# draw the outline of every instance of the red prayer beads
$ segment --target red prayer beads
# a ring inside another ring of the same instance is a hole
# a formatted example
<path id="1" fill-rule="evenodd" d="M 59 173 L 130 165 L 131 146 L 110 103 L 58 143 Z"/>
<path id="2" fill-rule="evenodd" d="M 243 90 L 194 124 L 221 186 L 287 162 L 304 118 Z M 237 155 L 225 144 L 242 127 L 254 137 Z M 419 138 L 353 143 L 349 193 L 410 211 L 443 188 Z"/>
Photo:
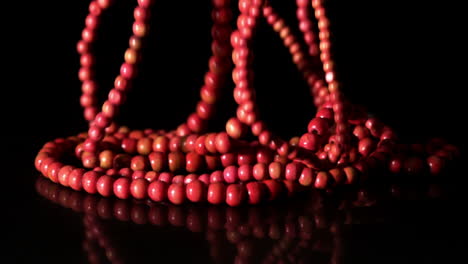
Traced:
<path id="1" fill-rule="evenodd" d="M 448 161 L 458 156 L 458 149 L 442 140 L 432 140 L 427 146 L 417 145 L 407 146 L 397 143 L 394 131 L 346 100 L 341 92 L 336 76 L 330 46 L 329 22 L 322 0 L 303 1 L 297 0 L 297 14 L 301 36 L 295 36 L 290 28 L 265 0 L 238 0 L 240 14 L 237 19 L 237 29 L 231 30 L 230 23 L 232 13 L 229 0 L 213 0 L 212 54 L 195 112 L 189 115 L 186 121 L 173 131 L 155 130 L 131 130 L 124 126 L 118 126 L 114 121 L 136 74 L 143 42 L 148 33 L 152 0 L 139 0 L 134 12 L 133 34 L 129 40 L 129 46 L 124 55 L 124 61 L 106 100 L 99 111 L 96 93 L 98 86 L 93 77 L 94 54 L 90 53 L 102 15 L 114 1 L 96 1 L 91 2 L 82 37 L 77 46 L 81 67 L 78 75 L 82 83 L 81 105 L 85 108 L 84 117 L 89 123 L 88 133 L 46 143 L 37 156 L 34 165 L 46 178 L 76 190 L 124 199 L 130 198 L 172 202 L 177 205 L 186 202 L 205 202 L 235 206 L 245 203 L 255 204 L 287 196 L 310 188 L 325 189 L 364 182 L 368 177 L 369 170 L 381 169 L 396 173 L 418 174 L 428 172 L 439 175 Z M 253 52 L 251 44 L 258 22 L 263 17 L 290 51 L 293 61 L 309 86 L 317 111 L 304 134 L 286 141 L 269 130 L 261 119 L 255 99 L 252 64 Z M 226 122 L 225 131 L 206 133 L 206 125 L 215 112 L 216 103 L 231 67 L 233 63 L 232 76 L 235 85 L 233 96 L 238 106 L 236 115 Z M 71 155 L 82 162 L 81 168 L 63 164 Z M 309 14 L 312 9 L 317 22 L 318 34 L 314 32 Z M 249 142 L 244 138 L 250 133 L 257 139 Z"/>

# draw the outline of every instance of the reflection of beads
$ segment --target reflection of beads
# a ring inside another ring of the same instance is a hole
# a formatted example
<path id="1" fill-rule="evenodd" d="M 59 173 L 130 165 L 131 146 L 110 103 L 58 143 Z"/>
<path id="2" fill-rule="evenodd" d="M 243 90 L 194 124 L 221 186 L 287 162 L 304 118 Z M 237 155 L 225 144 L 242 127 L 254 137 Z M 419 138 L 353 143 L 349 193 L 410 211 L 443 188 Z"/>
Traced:
<path id="1" fill-rule="evenodd" d="M 236 208 L 224 207 L 203 207 L 192 205 L 181 207 L 167 204 L 104 198 L 74 191 L 60 186 L 42 178 L 38 178 L 36 182 L 36 190 L 42 196 L 62 206 L 84 214 L 85 240 L 83 247 L 87 253 L 91 263 L 99 263 L 103 256 L 112 263 L 122 263 L 122 259 L 119 255 L 118 248 L 112 245 L 113 241 L 107 236 L 108 232 L 100 219 L 115 219 L 121 221 L 130 221 L 138 225 L 147 225 L 184 227 L 193 232 L 205 232 L 205 236 L 211 247 L 211 254 L 215 260 L 221 254 L 225 254 L 226 241 L 235 246 L 237 253 L 235 260 L 248 260 L 252 254 L 258 255 L 255 244 L 257 240 L 269 239 L 273 241 L 272 247 L 263 258 L 263 263 L 276 263 L 284 260 L 294 263 L 306 263 L 312 252 L 321 252 L 329 255 L 333 262 L 342 256 L 341 239 L 342 229 L 345 225 L 361 223 L 361 214 L 355 214 L 350 210 L 354 207 L 369 206 L 375 205 L 378 197 L 372 198 L 368 191 L 362 190 L 355 194 L 347 195 L 331 203 L 316 191 L 312 197 L 288 204 L 281 204 L 265 207 Z M 430 186 L 426 194 L 424 190 L 414 193 L 409 189 L 394 186 L 390 194 L 397 197 L 440 194 L 440 191 L 434 191 L 434 186 Z M 331 206 L 340 210 L 324 210 L 324 206 Z M 332 217 L 325 215 L 325 211 L 334 213 Z M 370 221 L 374 219 L 367 217 L 363 220 Z M 398 188 L 399 192 L 395 193 Z"/>
<path id="2" fill-rule="evenodd" d="M 232 31 L 229 24 L 233 15 L 229 8 L 230 0 L 213 1 L 212 54 L 200 93 L 201 99 L 194 113 L 174 131 L 132 130 L 114 123 L 118 110 L 124 102 L 139 61 L 143 38 L 148 34 L 150 11 L 153 0 L 139 0 L 134 12 L 133 32 L 118 76 L 99 113 L 97 109 L 97 85 L 93 77 L 94 56 L 91 51 L 102 13 L 108 9 L 112 1 L 98 0 L 91 2 L 82 37 L 76 48 L 81 55 L 79 77 L 83 81 L 81 103 L 85 110 L 85 119 L 90 121 L 88 133 L 47 143 L 39 153 L 35 162 L 36 168 L 53 181 L 76 190 L 121 198 L 151 199 L 155 201 L 169 201 L 175 205 L 187 201 L 236 206 L 246 203 L 255 204 L 288 196 L 309 188 L 325 189 L 365 182 L 370 171 L 387 169 L 394 173 L 418 174 L 423 173 L 440 174 L 446 162 L 459 155 L 457 148 L 438 139 L 432 141 L 427 145 L 398 145 L 394 130 L 375 119 L 370 117 L 360 108 L 345 100 L 336 77 L 331 49 L 329 22 L 322 0 L 296 1 L 300 31 L 306 47 L 302 45 L 291 29 L 265 0 L 240 0 L 238 6 L 240 11 L 236 29 Z M 252 40 L 262 15 L 274 31 L 278 33 L 291 54 L 292 59 L 309 86 L 318 112 L 308 125 L 307 132 L 288 141 L 274 135 L 260 119 L 253 82 L 252 61 L 253 57 Z M 237 107 L 236 116 L 229 119 L 223 132 L 202 134 L 215 111 L 214 106 L 229 70 L 231 48 L 233 65 L 232 78 L 235 85 L 233 95 Z M 308 14 L 312 6 L 319 33 L 315 34 Z M 85 169 L 66 164 L 74 154 Z M 252 141 L 245 140 L 249 132 L 257 139 Z M 315 64 L 321 64 L 318 70 Z"/>

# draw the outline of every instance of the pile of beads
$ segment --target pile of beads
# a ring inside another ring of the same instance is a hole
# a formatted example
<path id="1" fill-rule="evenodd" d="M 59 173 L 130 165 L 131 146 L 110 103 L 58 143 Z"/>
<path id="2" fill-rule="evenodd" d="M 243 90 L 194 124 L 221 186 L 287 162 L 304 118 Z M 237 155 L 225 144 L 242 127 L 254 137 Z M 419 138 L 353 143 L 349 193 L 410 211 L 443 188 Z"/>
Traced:
<path id="1" fill-rule="evenodd" d="M 292 30 L 266 0 L 238 0 L 239 14 L 234 31 L 230 24 L 233 17 L 229 0 L 213 0 L 212 54 L 195 112 L 189 115 L 186 121 L 173 131 L 147 129 L 135 131 L 114 122 L 136 73 L 144 40 L 148 33 L 152 0 L 139 0 L 134 12 L 133 34 L 130 38 L 122 66 L 107 99 L 99 109 L 96 96 L 97 84 L 93 77 L 94 55 L 91 50 L 102 15 L 114 2 L 110 0 L 93 0 L 89 6 L 89 13 L 85 21 L 86 26 L 77 47 L 81 56 L 79 73 L 83 94 L 80 99 L 89 128 L 87 133 L 46 143 L 35 159 L 36 168 L 52 181 L 74 189 L 122 199 L 150 199 L 158 202 L 167 200 L 174 204 L 181 204 L 186 201 L 237 206 L 245 203 L 254 204 L 289 196 L 309 188 L 326 189 L 366 182 L 373 170 L 413 174 L 429 173 L 435 175 L 440 174 L 446 163 L 459 155 L 457 148 L 441 139 L 435 139 L 424 145 L 419 144 L 407 145 L 397 143 L 396 134 L 391 128 L 363 111 L 361 107 L 352 104 L 344 98 L 337 80 L 331 50 L 329 23 L 322 0 L 297 0 L 297 15 L 301 36 L 295 36 Z M 317 111 L 309 123 L 305 134 L 287 139 L 274 135 L 260 118 L 253 82 L 254 74 L 252 68 L 253 53 L 252 42 L 260 19 L 265 19 L 289 50 L 293 61 L 309 86 Z M 233 97 L 237 105 L 236 115 L 226 122 L 225 131 L 207 132 L 207 124 L 214 114 L 217 100 L 231 68 L 234 85 Z M 69 164 L 72 157 L 82 162 L 80 166 Z M 246 140 L 252 135 L 256 140 Z M 309 18 L 313 12 L 315 19 Z"/>

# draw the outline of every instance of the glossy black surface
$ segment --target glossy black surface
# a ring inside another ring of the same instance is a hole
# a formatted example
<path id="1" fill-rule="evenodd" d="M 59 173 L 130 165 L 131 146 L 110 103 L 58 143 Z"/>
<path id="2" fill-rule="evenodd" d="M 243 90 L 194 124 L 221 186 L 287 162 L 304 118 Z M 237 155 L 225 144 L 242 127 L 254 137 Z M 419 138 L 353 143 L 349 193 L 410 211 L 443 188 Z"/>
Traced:
<path id="1" fill-rule="evenodd" d="M 212 245 L 208 242 L 206 223 L 202 232 L 192 232 L 185 226 L 176 227 L 147 224 L 142 225 L 75 212 L 43 197 L 36 191 L 38 174 L 33 167 L 34 156 L 45 141 L 78 133 L 86 128 L 79 104 L 78 57 L 74 49 L 82 28 L 88 1 L 37 1 L 10 10 L 21 10 L 23 25 L 13 23 L 14 34 L 8 36 L 8 42 L 14 44 L 11 66 L 12 72 L 7 74 L 16 83 L 3 89 L 4 109 L 2 128 L 8 133 L 3 139 L 4 150 L 2 186 L 7 211 L 1 216 L 12 224 L 6 225 L 7 260 L 11 254 L 13 259 L 4 263 L 89 263 L 89 248 L 95 248 L 100 263 L 109 263 L 102 246 L 86 237 L 84 219 L 89 218 L 101 225 L 108 242 L 118 253 L 123 263 L 233 263 L 237 254 L 236 247 L 227 241 L 224 229 L 216 231 L 219 242 Z M 369 110 L 397 129 L 402 139 L 410 142 L 421 141 L 430 136 L 444 136 L 453 143 L 465 146 L 463 107 L 466 100 L 461 94 L 464 87 L 463 66 L 456 66 L 462 52 L 461 37 L 463 30 L 460 11 L 453 0 L 443 5 L 430 1 L 393 1 L 391 5 L 377 1 L 335 1 L 329 1 L 339 77 L 343 80 L 346 95 L 356 102 L 368 106 Z M 249 263 L 261 263 L 275 252 L 274 247 L 285 247 L 279 257 L 293 263 L 329 263 L 334 259 L 338 263 L 448 263 L 463 260 L 465 231 L 463 193 L 465 170 L 463 163 L 446 176 L 443 185 L 399 186 L 403 194 L 399 199 L 389 194 L 389 187 L 370 191 L 378 194 L 374 206 L 361 208 L 340 208 L 343 199 L 349 204 L 352 200 L 324 194 L 322 207 L 317 207 L 317 193 L 309 203 L 307 197 L 254 209 L 232 209 L 245 220 L 249 211 L 260 211 L 262 222 L 295 223 L 304 217 L 312 221 L 311 243 L 297 252 L 298 238 L 290 239 L 291 244 L 279 246 L 268 239 L 244 239 L 254 244 Z M 168 128 L 180 123 L 193 108 L 209 54 L 210 5 L 197 1 L 157 1 L 153 36 L 150 41 L 142 74 L 122 111 L 121 122 L 135 127 Z M 255 43 L 258 98 L 262 115 L 274 130 L 285 136 L 302 133 L 314 111 L 306 87 L 295 70 L 287 52 L 273 32 L 262 25 Z M 130 27 L 131 5 L 136 1 L 119 1 L 120 5 L 105 23 L 102 40 L 98 45 L 98 77 L 107 92 L 123 58 Z M 218 130 L 223 127 L 222 119 L 233 114 L 233 103 L 226 97 L 213 128 Z M 203 216 L 208 214 L 208 208 L 185 206 L 162 209 L 185 215 L 195 212 Z M 287 1 L 271 1 L 294 24 L 292 4 Z M 146 214 L 157 205 L 139 205 Z M 114 202 L 105 200 L 100 206 L 114 208 Z M 82 195 L 58 191 L 61 195 L 77 197 Z M 241 221 L 227 227 L 240 229 Z M 337 227 L 341 232 L 330 233 L 330 227 Z M 225 209 L 215 209 L 223 215 Z"/>

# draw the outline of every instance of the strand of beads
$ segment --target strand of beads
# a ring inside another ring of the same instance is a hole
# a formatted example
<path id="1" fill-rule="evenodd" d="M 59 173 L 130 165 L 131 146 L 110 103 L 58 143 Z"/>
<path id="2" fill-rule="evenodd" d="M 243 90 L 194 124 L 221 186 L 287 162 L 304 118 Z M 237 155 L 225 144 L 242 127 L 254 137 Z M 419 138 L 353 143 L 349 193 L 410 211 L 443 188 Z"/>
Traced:
<path id="1" fill-rule="evenodd" d="M 318 23 L 320 56 L 325 77 L 311 67 L 310 57 L 316 55 L 306 53 L 283 19 L 279 17 L 269 5 L 261 0 L 239 0 L 240 15 L 237 20 L 237 29 L 230 34 L 228 23 L 232 15 L 228 7 L 228 1 L 214 1 L 213 20 L 213 55 L 210 59 L 210 70 L 205 76 L 205 84 L 201 89 L 201 99 L 196 112 L 174 131 L 130 130 L 125 127 L 118 127 L 112 123 L 119 108 L 125 99 L 129 84 L 134 75 L 141 39 L 147 34 L 150 0 L 140 0 L 134 13 L 135 21 L 129 49 L 125 54 L 125 61 L 107 100 L 91 122 L 88 133 L 47 143 L 39 153 L 35 161 L 36 168 L 53 181 L 77 190 L 125 199 L 132 197 L 137 199 L 168 200 L 176 205 L 188 200 L 192 202 L 226 203 L 234 207 L 244 203 L 254 204 L 292 195 L 301 190 L 313 187 L 323 189 L 365 181 L 369 169 L 383 168 L 390 162 L 392 172 L 406 171 L 412 173 L 423 171 L 424 166 L 421 156 L 405 158 L 408 152 L 396 144 L 394 132 L 375 119 L 371 118 L 343 99 L 336 80 L 331 58 L 328 23 L 321 1 L 311 1 Z M 310 86 L 318 111 L 309 124 L 307 133 L 286 141 L 274 135 L 259 118 L 253 83 L 252 59 L 253 55 L 251 42 L 262 14 L 279 35 L 291 53 L 294 62 Z M 228 36 L 233 47 L 232 58 L 235 66 L 232 75 L 235 86 L 233 96 L 238 105 L 236 116 L 227 121 L 225 132 L 197 134 L 205 130 L 203 124 L 211 117 L 223 75 L 229 65 L 227 57 L 229 49 Z M 428 155 L 428 165 L 432 173 L 440 173 L 445 158 L 457 155 L 457 148 L 440 142 L 427 147 L 429 151 L 419 151 L 413 147 L 413 154 Z M 93 58 L 87 46 L 91 43 L 90 29 L 86 28 L 79 50 L 83 50 L 85 73 L 84 82 L 94 83 L 89 74 Z M 110 1 L 98 1 L 90 6 L 91 15 L 96 22 L 99 13 L 110 5 Z M 312 33 L 310 26 L 302 26 L 305 43 L 309 51 L 313 50 L 315 43 L 307 36 Z M 82 161 L 83 168 L 64 164 L 73 156 Z M 305 12 L 307 5 L 300 0 L 297 13 Z M 87 97 L 92 97 L 97 89 L 82 89 Z M 258 140 L 249 141 L 245 140 L 249 130 Z M 88 98 L 85 106 L 91 109 L 94 101 Z"/>

